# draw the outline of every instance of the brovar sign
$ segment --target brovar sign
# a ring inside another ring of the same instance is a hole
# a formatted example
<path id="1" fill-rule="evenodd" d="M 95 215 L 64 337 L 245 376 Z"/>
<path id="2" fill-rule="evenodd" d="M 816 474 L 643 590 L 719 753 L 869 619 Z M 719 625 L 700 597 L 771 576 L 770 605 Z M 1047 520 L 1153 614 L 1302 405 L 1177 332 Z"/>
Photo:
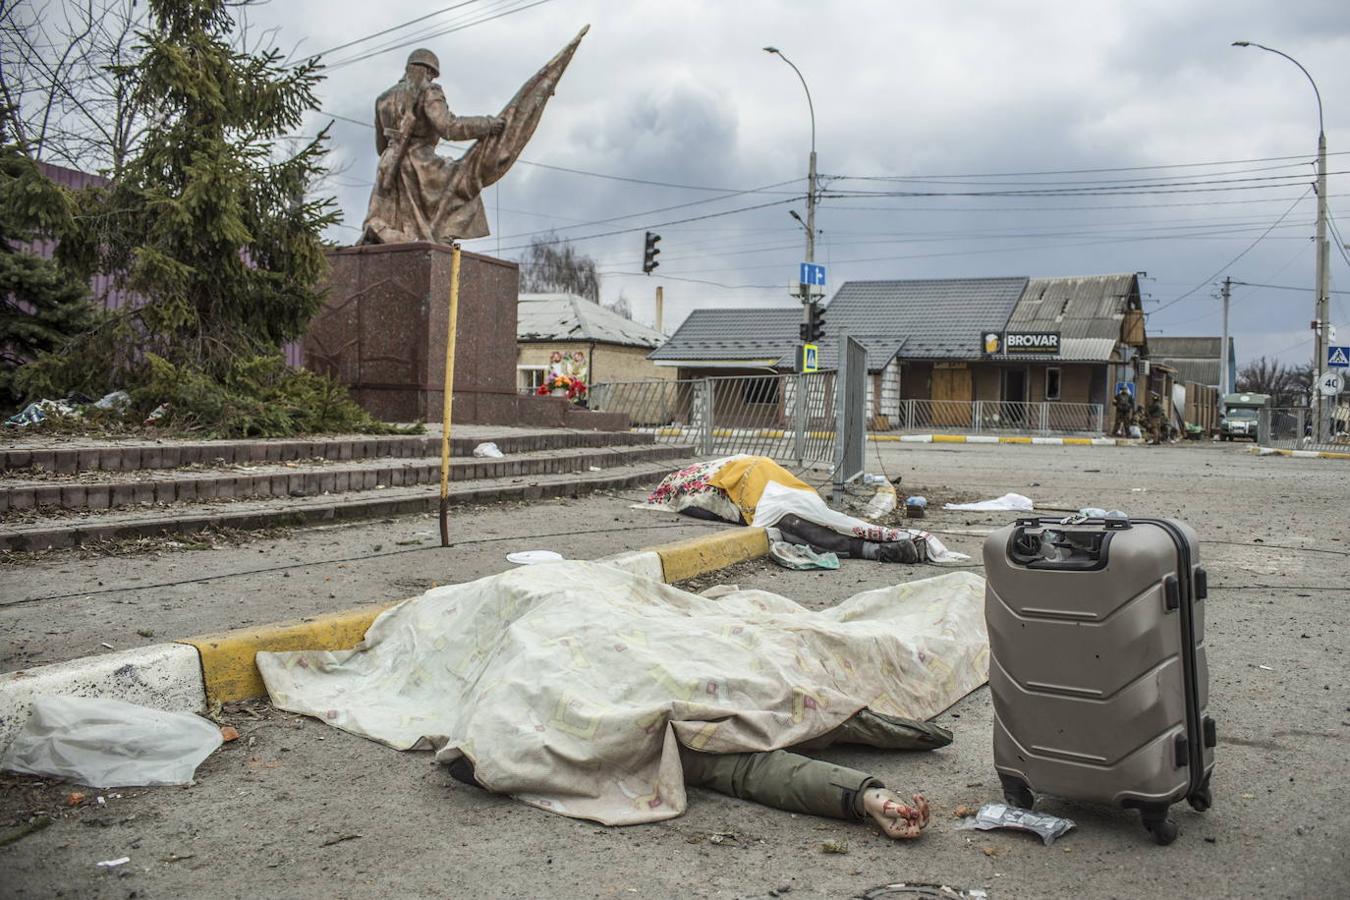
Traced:
<path id="1" fill-rule="evenodd" d="M 1010 331 L 1005 334 L 1004 343 L 1004 351 L 1009 354 L 1024 353 L 1034 353 L 1051 355 L 1060 353 L 1060 333 L 1046 332 L 1014 332 Z"/>

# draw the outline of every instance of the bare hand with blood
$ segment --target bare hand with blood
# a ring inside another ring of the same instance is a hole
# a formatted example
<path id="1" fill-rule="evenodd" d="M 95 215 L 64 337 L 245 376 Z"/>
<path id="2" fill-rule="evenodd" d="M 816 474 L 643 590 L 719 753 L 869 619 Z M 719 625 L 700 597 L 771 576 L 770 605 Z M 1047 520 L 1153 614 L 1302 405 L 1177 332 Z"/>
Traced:
<path id="1" fill-rule="evenodd" d="M 881 827 L 883 834 L 895 839 L 914 839 L 920 837 L 921 830 L 929 824 L 929 806 L 922 794 L 914 794 L 908 803 L 892 790 L 881 788 L 873 788 L 866 791 L 863 798 L 864 811 Z"/>

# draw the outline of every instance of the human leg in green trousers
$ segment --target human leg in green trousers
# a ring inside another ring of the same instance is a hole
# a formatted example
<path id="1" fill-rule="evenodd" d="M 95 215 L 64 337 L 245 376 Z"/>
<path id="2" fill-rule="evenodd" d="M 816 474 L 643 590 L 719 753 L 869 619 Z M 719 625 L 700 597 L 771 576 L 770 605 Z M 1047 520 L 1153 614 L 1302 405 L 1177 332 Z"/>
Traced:
<path id="1" fill-rule="evenodd" d="M 686 783 L 784 810 L 843 819 L 874 820 L 890 838 L 915 838 L 928 823 L 928 804 L 921 794 L 914 794 L 908 802 L 869 774 L 785 750 L 749 753 L 704 753 L 684 748 L 681 755 Z M 930 750 L 951 743 L 951 732 L 929 723 L 881 715 L 865 709 L 828 734 L 793 748 L 809 750 L 850 743 L 891 750 Z"/>

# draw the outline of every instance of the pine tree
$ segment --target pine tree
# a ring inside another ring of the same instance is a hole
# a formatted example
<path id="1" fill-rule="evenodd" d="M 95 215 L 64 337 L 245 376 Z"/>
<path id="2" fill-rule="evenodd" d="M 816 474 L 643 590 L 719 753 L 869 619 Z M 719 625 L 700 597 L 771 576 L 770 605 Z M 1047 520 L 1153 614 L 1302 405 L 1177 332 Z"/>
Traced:
<path id="1" fill-rule="evenodd" d="M 276 48 L 254 55 L 234 49 L 229 41 L 235 26 L 227 0 L 149 0 L 151 30 L 142 34 L 143 52 L 133 70 L 137 105 L 155 125 L 114 182 L 91 196 L 79 255 L 102 271 L 123 273 L 124 287 L 146 299 L 137 312 L 139 350 L 153 353 L 173 364 L 219 375 L 245 356 L 275 354 L 283 343 L 299 337 L 323 300 L 317 286 L 326 268 L 320 231 L 338 218 L 331 200 L 306 197 L 311 183 L 321 174 L 326 130 L 291 154 L 280 149 L 286 135 L 300 131 L 303 115 L 318 106 L 313 91 L 321 77 L 315 60 L 287 67 Z"/>
<path id="2" fill-rule="evenodd" d="M 297 149 L 286 149 L 288 137 L 301 129 L 304 114 L 317 107 L 314 90 L 321 78 L 317 61 L 286 65 L 277 49 L 251 54 L 232 48 L 234 0 L 148 0 L 150 29 L 140 35 L 139 58 L 129 71 L 138 110 L 153 126 L 108 186 L 81 192 L 76 234 L 62 242 L 58 255 L 81 270 L 115 273 L 120 286 L 142 301 L 117 312 L 76 352 L 49 355 L 24 370 L 28 391 L 127 389 L 141 414 L 165 403 L 171 411 L 161 424 L 218 436 L 271 436 L 320 431 L 390 431 L 351 402 L 344 389 L 324 377 L 285 365 L 280 346 L 301 336 L 322 303 L 320 284 L 326 268 L 321 231 L 339 218 L 331 198 L 312 199 L 309 188 L 322 173 L 326 129 Z"/>
<path id="3" fill-rule="evenodd" d="M 89 301 L 87 281 L 52 259 L 43 258 L 18 248 L 37 239 L 56 240 L 73 228 L 73 203 L 68 193 L 41 174 L 36 165 L 15 145 L 0 147 L 0 407 L 8 409 L 18 406 L 26 399 L 14 381 L 17 370 L 40 354 L 57 350 L 72 336 L 88 330 L 97 319 L 96 307 Z"/>

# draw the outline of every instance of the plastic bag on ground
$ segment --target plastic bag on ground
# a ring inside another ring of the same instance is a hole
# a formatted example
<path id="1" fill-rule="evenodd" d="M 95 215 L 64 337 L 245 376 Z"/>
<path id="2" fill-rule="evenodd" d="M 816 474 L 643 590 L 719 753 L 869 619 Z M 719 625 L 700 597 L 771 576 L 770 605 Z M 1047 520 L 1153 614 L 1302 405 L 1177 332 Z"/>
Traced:
<path id="1" fill-rule="evenodd" d="M 960 511 L 1011 511 L 1028 512 L 1033 510 L 1034 504 L 1030 498 L 1014 493 L 1009 493 L 995 499 L 969 503 L 955 504 L 949 503 L 944 505 L 944 509 Z"/>
<path id="2" fill-rule="evenodd" d="M 1072 820 L 998 803 L 991 803 L 983 806 L 973 818 L 965 820 L 956 826 L 956 830 L 980 830 L 1009 829 L 1026 831 L 1039 835 L 1047 847 L 1076 825 Z"/>
<path id="3" fill-rule="evenodd" d="M 31 715 L 4 755 L 0 768 L 27 774 L 60 777 L 97 788 L 191 784 L 197 766 L 223 743 L 219 728 L 211 722 L 194 714 L 162 711 L 118 700 L 46 695 L 33 700 Z"/>
<path id="4" fill-rule="evenodd" d="M 805 544 L 795 544 L 780 540 L 770 544 L 770 555 L 774 561 L 786 568 L 799 570 L 816 569 L 834 570 L 840 567 L 838 556 L 832 552 L 818 553 Z"/>
<path id="5" fill-rule="evenodd" d="M 473 456 L 479 458 L 504 458 L 504 453 L 492 442 L 485 442 L 477 445 L 473 451 Z"/>
<path id="6" fill-rule="evenodd" d="M 870 520 L 875 520 L 895 510 L 898 504 L 897 492 L 894 486 L 887 481 L 876 485 L 874 494 L 863 512 L 863 517 Z"/>

